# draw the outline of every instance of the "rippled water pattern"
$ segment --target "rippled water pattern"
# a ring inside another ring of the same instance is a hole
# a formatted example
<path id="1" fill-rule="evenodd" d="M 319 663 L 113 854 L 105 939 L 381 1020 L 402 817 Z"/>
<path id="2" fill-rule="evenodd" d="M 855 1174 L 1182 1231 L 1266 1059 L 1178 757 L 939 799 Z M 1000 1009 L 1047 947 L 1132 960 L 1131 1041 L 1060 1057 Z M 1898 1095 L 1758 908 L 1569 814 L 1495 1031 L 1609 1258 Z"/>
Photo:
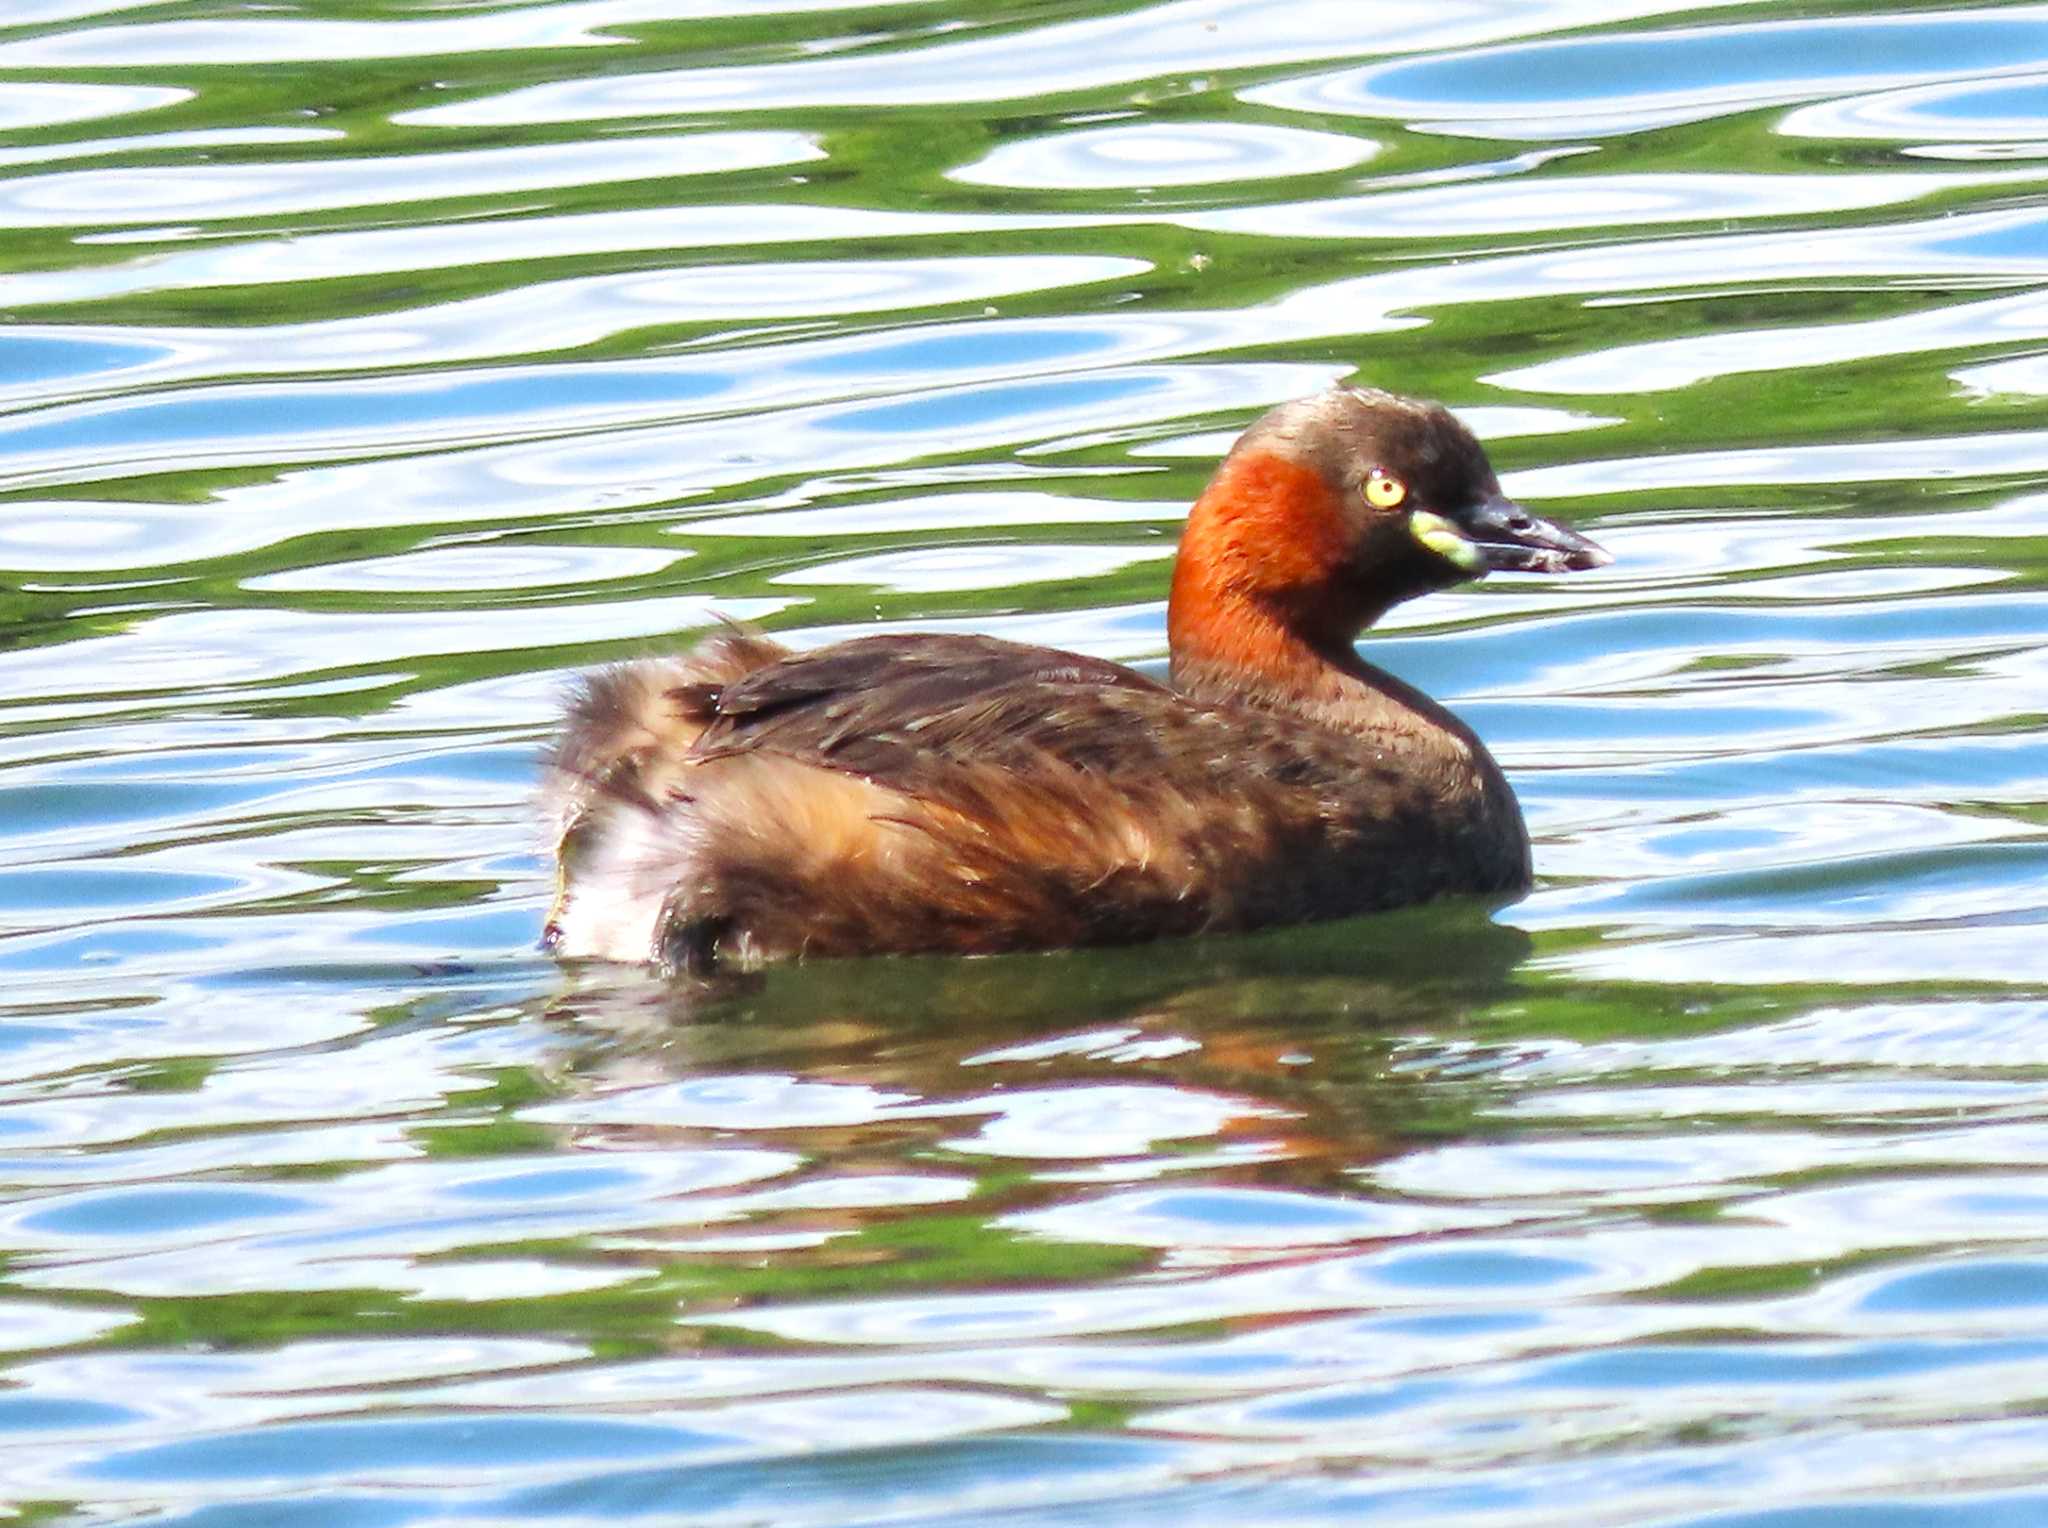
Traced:
<path id="1" fill-rule="evenodd" d="M 2048 6 L 1057 0 L 1039 5 L 840 0 L 8 0 L 0 23 L 0 1506 L 24 1517 L 201 1528 L 405 1528 L 414 1524 L 1630 1524 L 1986 1528 L 2048 1519 L 2048 252 Z M 822 965 L 707 998 L 630 971 L 561 971 L 533 952 L 549 884 L 526 813 L 536 751 L 567 674 L 723 615 L 809 643 L 894 625 L 997 632 L 1137 660 L 1162 653 L 1164 575 L 1181 511 L 1234 431 L 1273 402 L 1352 376 L 1445 398 L 1488 440 L 1513 492 L 1592 530 L 1620 559 L 1594 576 L 1498 580 L 1401 609 L 1370 653 L 1468 715 L 1509 767 L 1537 835 L 1538 891 L 1499 917 L 1457 906 L 1266 937 L 1076 957 Z"/>

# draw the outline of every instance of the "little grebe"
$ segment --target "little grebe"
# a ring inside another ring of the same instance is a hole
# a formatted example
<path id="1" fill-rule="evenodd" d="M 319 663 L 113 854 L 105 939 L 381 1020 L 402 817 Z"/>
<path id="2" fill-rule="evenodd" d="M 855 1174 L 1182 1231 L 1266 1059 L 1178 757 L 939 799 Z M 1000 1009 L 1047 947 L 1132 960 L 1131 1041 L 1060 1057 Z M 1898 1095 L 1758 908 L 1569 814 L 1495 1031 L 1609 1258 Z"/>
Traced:
<path id="1" fill-rule="evenodd" d="M 585 679 L 548 761 L 542 799 L 561 879 L 543 943 L 558 955 L 659 963 L 693 972 L 791 957 L 922 951 L 985 952 L 1127 942 L 1342 916 L 1458 893 L 1518 895 L 1531 883 L 1529 839 L 1511 789 L 1477 736 L 1439 705 L 1357 657 L 1352 640 L 1398 601 L 1497 570 L 1563 572 L 1610 562 L 1599 546 L 1506 500 L 1481 445 L 1446 409 L 1382 392 L 1339 388 L 1271 410 L 1239 439 L 1189 513 L 1168 602 L 1170 685 L 1096 658 L 969 635 L 878 635 L 801 653 L 737 629 L 711 635 L 686 656 L 622 664 Z"/>

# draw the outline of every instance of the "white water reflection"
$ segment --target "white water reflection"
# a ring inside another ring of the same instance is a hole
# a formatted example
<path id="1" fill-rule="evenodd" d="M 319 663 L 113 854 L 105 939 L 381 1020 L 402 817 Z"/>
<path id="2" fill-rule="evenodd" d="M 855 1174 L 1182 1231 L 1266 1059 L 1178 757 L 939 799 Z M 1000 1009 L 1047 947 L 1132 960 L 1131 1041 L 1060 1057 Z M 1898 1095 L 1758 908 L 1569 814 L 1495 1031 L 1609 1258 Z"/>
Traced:
<path id="1" fill-rule="evenodd" d="M 76 170 L 0 182 L 0 227 L 68 227 L 148 223 L 203 214 L 209 222 L 462 196 L 502 195 L 628 180 L 719 174 L 815 161 L 825 154 L 809 136 L 788 131 L 635 136 L 627 153 L 614 143 L 568 144 L 372 159 L 315 158 L 292 165 L 154 167 L 140 170 Z"/>
<path id="2" fill-rule="evenodd" d="M 159 252 L 131 263 L 0 274 L 0 294 L 12 307 L 79 302 L 153 291 L 289 283 L 406 271 L 449 270 L 595 255 L 706 249 L 767 249 L 786 244 L 1006 232 L 1018 225 L 998 215 L 908 212 L 824 206 L 734 204 L 693 207 L 687 221 L 662 208 L 416 224 L 398 228 L 308 233 L 284 239 L 264 238 Z M 1100 220 L 1047 216 L 1042 226 L 1069 227 Z"/>
<path id="3" fill-rule="evenodd" d="M 115 1331 L 136 1319 L 125 1313 L 10 1299 L 0 1302 L 0 1353 L 16 1355 L 38 1349 L 61 1348 L 89 1342 Z"/>
<path id="4" fill-rule="evenodd" d="M 191 92 L 181 89 L 152 86 L 14 81 L 0 95 L 0 131 L 16 131 L 151 111 L 191 99 Z"/>
<path id="5" fill-rule="evenodd" d="M 1906 483 L 1994 474 L 2024 475 L 2048 470 L 2048 431 L 1991 431 L 1927 439 L 1805 445 L 1622 458 L 1534 469 L 1514 475 L 1511 491 L 1536 497 L 1561 496 L 1582 497 L 1669 489 L 1727 487 L 1746 484 L 1824 484 L 1896 481 Z"/>
<path id="6" fill-rule="evenodd" d="M 1378 151 L 1374 142 L 1284 127 L 1223 123 L 1112 125 L 1003 145 L 978 161 L 949 172 L 952 178 L 973 184 L 1044 190 L 1106 189 L 1196 185 L 1333 172 L 1361 165 Z"/>
<path id="7" fill-rule="evenodd" d="M 1813 138 L 1895 140 L 1911 145 L 1904 151 L 1919 158 L 1967 158 L 1973 151 L 2002 143 L 2037 146 L 2048 133 L 2048 104 L 2037 72 L 2018 79 L 1943 83 L 1901 90 L 1857 95 L 1811 105 L 1786 114 L 1777 125 L 1782 133 Z"/>
<path id="8" fill-rule="evenodd" d="M 647 325 L 675 326 L 730 319 L 786 320 L 945 306 L 1138 276 L 1149 268 L 1137 261 L 1051 256 L 727 265 L 711 270 L 650 271 L 531 284 L 506 293 L 390 313 L 239 329 L 74 325 L 18 325 L 9 330 L 0 358 L 10 375 L 0 380 L 0 401 L 74 397 L 108 389 L 225 377 L 386 370 L 401 364 L 425 366 L 581 349 Z M 844 341 L 813 353 L 843 353 Z"/>
<path id="9" fill-rule="evenodd" d="M 314 16 L 162 19 L 64 31 L 0 44 L 0 68 L 98 68 L 305 63 L 337 59 L 368 60 L 470 55 L 557 48 L 618 49 L 630 43 L 607 28 L 678 19 L 679 9 L 705 11 L 699 4 L 679 8 L 672 0 L 571 0 L 567 3 L 500 6 L 460 16 L 341 20 Z M 789 14 L 843 8 L 853 0 L 722 0 L 718 14 Z M 27 0 L 31 14 L 24 21 L 69 19 L 147 8 L 157 0 L 82 0 L 45 18 L 37 0 Z"/>
<path id="10" fill-rule="evenodd" d="M 373 616 L 264 610 L 178 613 L 140 622 L 128 633 L 69 642 L 55 656 L 39 651 L 0 655 L 0 703 L 51 696 L 123 695 L 146 690 L 181 691 L 263 683 L 327 669 L 402 662 L 429 654 L 529 650 L 538 638 L 561 645 L 645 637 L 708 626 L 720 618 L 754 620 L 787 606 L 784 601 L 675 596 L 616 605 L 555 606 L 549 610 L 544 632 L 536 632 L 533 613 L 518 609 L 417 613 L 401 630 Z"/>
<path id="11" fill-rule="evenodd" d="M 1002 1224 L 1038 1235 L 1081 1241 L 1157 1247 L 1181 1252 L 1244 1251 L 1270 1252 L 1346 1242 L 1376 1240 L 1501 1224 L 1510 1216 L 1495 1210 L 1462 1211 L 1429 1206 L 1335 1200 L 1327 1197 L 1243 1190 L 1184 1189 L 1140 1189 L 1062 1205 L 1052 1210 L 1008 1217 Z"/>
<path id="12" fill-rule="evenodd" d="M 437 549 L 354 563 L 334 563 L 245 579 L 242 586 L 254 590 L 352 592 L 427 592 L 484 591 L 602 583 L 657 575 L 691 555 L 688 551 L 658 551 L 606 547 L 470 546 Z"/>
<path id="13" fill-rule="evenodd" d="M 2027 356 L 1975 366 L 1958 368 L 1951 374 L 1958 385 L 1972 393 L 1988 399 L 2002 395 L 2037 396 L 2048 394 L 2048 366 L 2039 357 Z"/>
<path id="14" fill-rule="evenodd" d="M 1286 81 L 1247 92 L 1248 99 L 1290 110 L 1389 118 L 1441 132 L 1539 140 L 1623 134 L 1823 96 L 1868 100 L 1874 92 L 1941 76 L 2030 74 L 2048 63 L 2048 19 L 2037 6 L 1909 14 L 1866 14 L 1850 19 L 1796 18 L 1513 44 Z"/>
<path id="15" fill-rule="evenodd" d="M 1538 179 L 1380 192 L 1334 200 L 1193 213 L 1185 219 L 1192 228 L 1304 238 L 1397 239 L 1539 232 L 1591 227 L 1632 226 L 1821 214 L 1893 206 L 1984 182 L 1976 176 L 1913 173 L 1744 175 L 1696 173 L 1649 175 L 1556 175 Z M 2038 185 L 2033 171 L 1977 173 L 2020 177 Z"/>
<path id="16" fill-rule="evenodd" d="M 1799 369 L 1926 352 L 1980 347 L 2048 337 L 2048 295 L 2028 293 L 1978 302 L 1949 304 L 1893 318 L 1737 332 L 1622 346 L 1500 373 L 1488 380 L 1504 386 L 1567 394 L 1603 394 L 1672 390 L 1731 375 Z M 2003 366 L 1957 373 L 1958 379 L 1985 392 L 2036 390 L 2014 386 Z"/>
<path id="17" fill-rule="evenodd" d="M 1170 558 L 1175 550 L 1171 541 L 1150 547 L 1011 545 L 900 552 L 837 559 L 830 563 L 775 574 L 771 581 L 779 585 L 852 585 L 882 588 L 901 593 L 978 590 L 1103 576 L 1140 564 Z"/>
<path id="18" fill-rule="evenodd" d="M 23 248 L 0 282 L 4 596 L 0 596 L 0 1507 L 196 1528 L 254 1515 L 353 1528 L 535 1521 L 1546 1522 L 1558 1513 L 1729 1524 L 1749 1501 L 1834 1515 L 1938 1506 L 1970 1528 L 2041 1517 L 2043 1025 L 2045 603 L 2033 567 L 2048 457 L 2025 400 L 2041 391 L 2040 6 L 1814 17 L 1596 3 L 1290 9 L 1213 0 L 969 17 L 781 1 L 574 0 L 359 17 L 26 0 L 1 20 L 0 190 Z M 803 646 L 875 631 L 972 630 L 1149 661 L 1163 652 L 1163 560 L 1208 468 L 1260 408 L 1346 376 L 1442 394 L 1488 441 L 1510 489 L 1593 530 L 1619 560 L 1575 579 L 1498 578 L 1401 607 L 1366 651 L 1465 714 L 1506 765 L 1536 835 L 1537 895 L 1512 908 L 1082 956 L 813 968 L 713 990 L 539 958 L 549 876 L 529 826 L 533 762 L 573 670 L 671 648 L 723 615 Z"/>
<path id="19" fill-rule="evenodd" d="M 1174 502 L 1139 503 L 1088 498 L 1077 492 L 989 491 L 936 493 L 918 497 L 824 505 L 812 508 L 746 508 L 744 513 L 691 520 L 671 529 L 670 535 L 767 536 L 801 539 L 869 533 L 931 533 L 943 531 L 1180 520 L 1187 506 Z M 817 483 L 818 490 L 896 486 L 904 475 L 884 474 L 857 482 Z"/>
<path id="20" fill-rule="evenodd" d="M 1170 0 L 1118 15 L 1052 22 L 1021 33 L 1010 31 L 909 49 L 890 49 L 848 58 L 825 57 L 786 63 L 713 66 L 546 84 L 400 115 L 401 124 L 468 127 L 513 123 L 597 121 L 689 111 L 738 111 L 825 106 L 887 107 L 1010 100 L 1038 95 L 1055 73 L 1067 91 L 1092 90 L 1188 71 L 1238 70 L 1318 59 L 1349 51 L 1403 52 L 1462 46 L 1510 36 L 1699 8 L 1692 0 L 1545 0 L 1517 7 L 1512 16 L 1481 0 L 1408 0 L 1374 7 L 1370 36 L 1358 36 L 1358 13 L 1338 0 L 1307 0 L 1278 11 L 1255 0 Z"/>

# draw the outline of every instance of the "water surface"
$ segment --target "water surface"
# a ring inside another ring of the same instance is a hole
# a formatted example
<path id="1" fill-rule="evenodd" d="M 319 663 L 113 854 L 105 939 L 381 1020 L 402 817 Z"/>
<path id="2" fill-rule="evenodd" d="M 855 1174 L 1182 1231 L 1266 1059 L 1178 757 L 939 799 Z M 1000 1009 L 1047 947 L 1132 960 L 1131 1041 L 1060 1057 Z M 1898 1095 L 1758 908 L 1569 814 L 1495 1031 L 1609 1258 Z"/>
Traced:
<path id="1" fill-rule="evenodd" d="M 0 1504 L 22 1516 L 205 1528 L 613 1520 L 705 1523 L 2002 1525 L 2048 1520 L 2048 752 L 2041 721 L 2048 670 L 2048 7 L 1546 4 L 1342 5 L 611 0 L 464 5 L 13 0 L 0 27 Z M 1486 438 L 1512 492 L 1596 534 L 1620 560 L 1572 580 L 1498 579 L 1397 610 L 1369 654 L 1467 715 L 1509 768 L 1537 838 L 1538 890 L 1504 914 L 1458 905 L 1247 939 L 1071 956 L 821 965 L 707 996 L 632 971 L 558 969 L 533 951 L 549 886 L 528 818 L 535 757 L 568 675 L 726 616 L 805 644 L 892 627 L 993 632 L 1136 661 L 1162 654 L 1164 576 L 1182 510 L 1235 432 L 1270 404 L 1345 378 L 1443 397 Z"/>

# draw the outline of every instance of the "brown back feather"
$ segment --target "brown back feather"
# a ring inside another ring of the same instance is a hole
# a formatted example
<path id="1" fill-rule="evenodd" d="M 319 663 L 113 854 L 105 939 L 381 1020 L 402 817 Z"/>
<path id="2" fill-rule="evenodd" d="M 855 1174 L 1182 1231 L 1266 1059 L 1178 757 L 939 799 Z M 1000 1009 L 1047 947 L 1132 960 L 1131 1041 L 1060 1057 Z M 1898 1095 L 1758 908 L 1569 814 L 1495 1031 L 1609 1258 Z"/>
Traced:
<path id="1" fill-rule="evenodd" d="M 789 649 L 759 634 L 735 627 L 710 634 L 687 655 L 617 664 L 580 675 L 571 694 L 561 730 L 543 758 L 540 799 L 543 828 L 552 851 L 602 793 L 659 801 L 662 781 L 643 777 L 652 763 L 685 755 L 714 715 L 718 694 L 748 674 L 789 656 Z"/>
<path id="2" fill-rule="evenodd" d="M 597 676 L 556 753 L 555 771 L 574 783 L 601 854 L 590 859 L 595 897 L 564 953 L 625 954 L 695 968 L 792 956 L 929 950 L 975 952 L 1123 942 L 1208 930 L 1241 929 L 1396 905 L 1447 891 L 1506 889 L 1483 849 L 1444 835 L 1438 797 L 1411 771 L 1355 736 L 1263 710 L 1193 700 L 1115 664 L 977 637 L 874 637 L 792 657 L 760 639 Z M 581 898 L 573 869 L 567 902 Z"/>

